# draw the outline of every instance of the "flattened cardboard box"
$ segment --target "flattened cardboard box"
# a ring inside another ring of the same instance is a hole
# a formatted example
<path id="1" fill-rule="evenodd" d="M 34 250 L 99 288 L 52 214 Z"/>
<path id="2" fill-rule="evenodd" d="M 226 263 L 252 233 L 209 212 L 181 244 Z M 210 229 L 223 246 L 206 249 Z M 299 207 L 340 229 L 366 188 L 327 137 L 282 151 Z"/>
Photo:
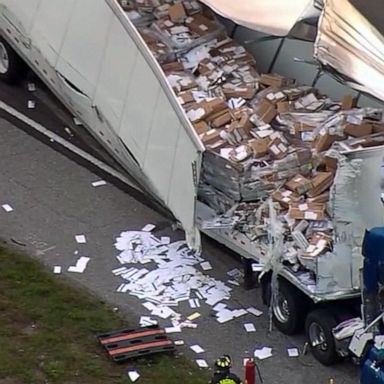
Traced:
<path id="1" fill-rule="evenodd" d="M 371 124 L 367 123 L 363 123 L 359 125 L 349 124 L 347 124 L 344 129 L 344 133 L 349 136 L 356 138 L 366 136 L 372 134 L 373 130 L 373 126 Z"/>

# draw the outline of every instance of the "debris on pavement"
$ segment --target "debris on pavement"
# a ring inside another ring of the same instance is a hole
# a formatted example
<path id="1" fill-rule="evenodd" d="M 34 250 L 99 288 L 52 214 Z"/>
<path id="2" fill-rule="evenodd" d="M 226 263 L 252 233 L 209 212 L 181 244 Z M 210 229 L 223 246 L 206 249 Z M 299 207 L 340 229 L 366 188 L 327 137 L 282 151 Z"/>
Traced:
<path id="1" fill-rule="evenodd" d="M 272 348 L 268 347 L 264 347 L 260 349 L 256 349 L 254 353 L 254 356 L 258 358 L 259 360 L 263 360 L 269 358 L 273 356 L 272 352 Z"/>
<path id="2" fill-rule="evenodd" d="M 252 323 L 246 323 L 245 322 L 244 327 L 247 332 L 256 332 L 256 329 L 254 324 Z"/>
<path id="3" fill-rule="evenodd" d="M 216 279 L 201 272 L 197 267 L 212 268 L 211 264 L 207 262 L 194 252 L 189 249 L 185 241 L 170 242 L 168 236 L 165 242 L 164 237 L 159 239 L 150 232 L 156 227 L 152 224 L 148 224 L 140 231 L 129 231 L 121 233 L 115 244 L 116 249 L 121 253 L 116 257 L 123 266 L 112 271 L 113 274 L 120 277 L 124 280 L 117 289 L 118 292 L 127 293 L 145 301 L 143 305 L 152 315 L 165 319 L 170 318 L 174 319 L 179 315 L 176 309 L 170 309 L 177 306 L 184 301 L 188 301 L 191 308 L 197 308 L 201 306 L 201 302 L 213 307 L 221 301 L 230 299 L 231 287 Z M 224 310 L 231 313 L 230 320 L 247 313 L 246 309 L 229 310 Z M 189 322 L 198 319 L 201 315 L 198 311 L 185 317 Z M 196 327 L 196 324 L 184 322 L 179 318 L 177 325 L 188 327 Z M 238 269 L 233 275 L 240 275 Z M 225 320 L 219 317 L 218 322 Z"/>
<path id="4" fill-rule="evenodd" d="M 80 257 L 77 261 L 75 266 L 71 266 L 68 268 L 68 272 L 81 273 L 83 273 L 85 270 L 90 259 L 91 258 L 85 257 Z"/>
<path id="5" fill-rule="evenodd" d="M 150 232 L 154 229 L 155 229 L 156 226 L 152 224 L 148 224 L 144 226 L 141 230 L 144 232 Z"/>
<path id="6" fill-rule="evenodd" d="M 152 326 L 142 327 L 137 329 L 129 328 L 104 333 L 97 336 L 97 338 L 100 343 L 105 349 L 113 361 L 120 362 L 133 358 L 160 353 L 171 352 L 175 350 L 174 342 L 167 337 L 165 330 L 157 325 L 150 325 Z"/>
<path id="7" fill-rule="evenodd" d="M 82 244 L 87 242 L 86 239 L 85 235 L 76 235 L 75 238 L 77 243 Z"/>
<path id="8" fill-rule="evenodd" d="M 203 368 L 207 368 L 209 367 L 207 362 L 205 361 L 207 360 L 201 359 L 196 359 L 196 362 L 199 367 Z"/>
<path id="9" fill-rule="evenodd" d="M 13 209 L 9 204 L 3 204 L 2 207 L 6 212 L 10 212 L 14 210 Z"/>
<path id="10" fill-rule="evenodd" d="M 29 100 L 27 104 L 28 109 L 34 109 L 36 105 L 36 102 L 33 100 Z"/>
<path id="11" fill-rule="evenodd" d="M 62 267 L 60 266 L 54 266 L 53 273 L 56 274 L 61 274 L 62 270 Z"/>
<path id="12" fill-rule="evenodd" d="M 33 92 L 36 91 L 36 87 L 35 83 L 29 82 L 27 86 L 29 92 Z"/>
<path id="13" fill-rule="evenodd" d="M 201 346 L 197 345 L 193 345 L 189 348 L 193 351 L 198 354 L 205 352 L 205 351 Z"/>
<path id="14" fill-rule="evenodd" d="M 92 182 L 92 186 L 95 187 L 103 186 L 107 184 L 107 182 L 103 180 L 97 180 L 99 181 Z"/>
<path id="15" fill-rule="evenodd" d="M 139 379 L 140 375 L 136 370 L 129 370 L 128 373 L 128 375 L 131 381 L 132 382 L 134 383 L 135 382 Z"/>
<path id="16" fill-rule="evenodd" d="M 298 348 L 287 348 L 287 352 L 289 357 L 299 357 L 300 354 Z"/>

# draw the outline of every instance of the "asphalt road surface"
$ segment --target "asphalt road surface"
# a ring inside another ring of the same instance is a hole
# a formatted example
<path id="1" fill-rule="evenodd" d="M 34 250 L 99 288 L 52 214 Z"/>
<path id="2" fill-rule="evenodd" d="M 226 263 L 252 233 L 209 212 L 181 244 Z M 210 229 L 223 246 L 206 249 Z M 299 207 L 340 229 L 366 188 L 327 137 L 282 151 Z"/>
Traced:
<path id="1" fill-rule="evenodd" d="M 51 270 L 56 265 L 62 266 L 64 273 L 56 278 L 68 278 L 70 282 L 85 287 L 120 310 L 131 324 L 137 323 L 141 315 L 148 315 L 138 299 L 130 295 L 116 292 L 121 280 L 110 272 L 120 266 L 116 259 L 117 251 L 114 247 L 115 240 L 122 231 L 140 229 L 148 223 L 157 224 L 157 236 L 171 236 L 172 240 L 183 239 L 183 232 L 171 230 L 172 221 L 154 209 L 149 201 L 85 161 L 63 149 L 58 144 L 35 132 L 32 128 L 5 112 L 0 110 L 0 152 L 2 157 L 0 172 L 0 205 L 9 204 L 14 210 L 8 213 L 0 207 L 0 236 L 6 243 L 22 248 L 41 261 Z M 347 361 L 332 367 L 323 367 L 309 354 L 295 358 L 288 358 L 286 348 L 295 346 L 302 350 L 304 343 L 304 336 L 287 337 L 276 330 L 269 332 L 266 311 L 261 302 L 259 289 L 246 291 L 241 287 L 234 287 L 230 304 L 234 308 L 253 306 L 263 310 L 264 314 L 259 318 L 247 315 L 224 324 L 217 324 L 209 306 L 198 308 L 202 315 L 197 321 L 198 329 L 187 329 L 174 337 L 185 340 L 185 346 L 179 347 L 179 351 L 192 359 L 203 358 L 210 363 L 222 353 L 229 353 L 234 361 L 234 371 L 243 375 L 242 360 L 251 355 L 257 346 L 268 346 L 273 348 L 273 357 L 258 362 L 265 384 L 311 383 L 316 384 L 328 383 L 328 378 L 334 378 L 336 384 L 358 383 L 358 368 Z M 86 144 L 92 141 L 81 128 L 71 125 L 71 116 L 47 93 L 39 90 L 31 95 L 24 85 L 13 88 L 0 84 L 0 99 L 83 149 L 88 149 Z M 235 267 L 241 268 L 240 261 L 231 252 L 205 237 L 203 243 L 203 257 L 211 262 L 213 269 L 207 273 L 224 282 L 228 280 L 227 272 Z M 80 255 L 92 258 L 83 274 L 67 273 L 67 268 L 75 263 Z M 92 155 L 113 165 L 113 161 L 93 144 Z M 242 325 L 252 321 L 256 327 L 256 333 L 247 333 Z M 78 234 L 84 234 L 87 238 L 87 244 L 77 244 L 74 237 Z M 198 355 L 188 348 L 197 343 L 206 351 Z M 101 179 L 108 180 L 107 185 L 95 188 L 90 183 Z M 29 98 L 37 101 L 36 108 L 31 110 L 26 108 Z M 192 312 L 188 305 L 182 305 L 179 310 L 186 315 Z M 167 326 L 171 324 L 165 319 L 161 324 Z M 63 128 L 70 127 L 70 134 Z"/>

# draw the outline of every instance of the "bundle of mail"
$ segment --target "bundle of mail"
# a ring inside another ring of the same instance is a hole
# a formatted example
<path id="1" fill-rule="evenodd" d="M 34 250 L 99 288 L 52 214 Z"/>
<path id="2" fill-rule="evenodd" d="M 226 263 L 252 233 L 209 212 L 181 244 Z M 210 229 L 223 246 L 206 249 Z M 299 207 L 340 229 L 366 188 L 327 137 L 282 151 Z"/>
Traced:
<path id="1" fill-rule="evenodd" d="M 241 232 L 260 245 L 260 255 L 268 255 L 268 234 L 271 223 L 271 207 L 265 200 L 272 197 L 274 217 L 281 222 L 284 248 L 282 252 L 286 260 L 298 268 L 315 271 L 317 258 L 332 250 L 334 236 L 332 224 L 332 210 L 329 204 L 333 186 L 345 151 L 384 144 L 384 127 L 382 112 L 371 108 L 356 108 L 356 100 L 349 95 L 336 103 L 313 87 L 297 85 L 295 80 L 276 74 L 261 74 L 257 72 L 255 58 L 242 46 L 226 35 L 210 13 L 203 6 L 189 7 L 194 1 L 137 0 L 131 8 L 143 16 L 143 8 L 152 10 L 155 20 L 149 28 L 157 34 L 157 42 L 148 46 L 159 57 L 154 45 L 163 44 L 168 53 L 159 60 L 165 75 L 199 138 L 206 148 L 199 190 L 199 199 L 217 212 L 216 225 Z M 175 41 L 163 38 L 172 32 L 173 25 L 188 25 L 192 18 L 198 18 L 201 35 L 192 28 L 199 45 L 189 43 L 182 46 L 190 49 L 175 49 Z M 202 34 L 206 38 L 201 42 Z"/>
<path id="2" fill-rule="evenodd" d="M 157 238 L 148 230 L 123 232 L 117 239 L 115 246 L 121 253 L 116 257 L 123 266 L 113 270 L 114 274 L 125 280 L 118 288 L 118 292 L 127 293 L 145 301 L 143 305 L 150 311 L 151 315 L 166 319 L 170 318 L 174 326 L 189 327 L 194 327 L 193 320 L 195 316 L 184 318 L 177 312 L 177 307 L 181 302 L 188 301 L 191 308 L 200 307 L 200 301 L 213 307 L 217 317 L 217 321 L 221 323 L 231 320 L 249 313 L 259 317 L 262 313 L 254 308 L 244 309 L 229 309 L 222 301 L 229 299 L 232 288 L 202 272 L 211 268 L 209 263 L 188 248 L 187 244 L 183 241 L 171 243 L 168 237 Z M 144 322 L 148 325 L 152 320 L 145 316 Z M 228 274 L 234 279 L 236 270 Z"/>

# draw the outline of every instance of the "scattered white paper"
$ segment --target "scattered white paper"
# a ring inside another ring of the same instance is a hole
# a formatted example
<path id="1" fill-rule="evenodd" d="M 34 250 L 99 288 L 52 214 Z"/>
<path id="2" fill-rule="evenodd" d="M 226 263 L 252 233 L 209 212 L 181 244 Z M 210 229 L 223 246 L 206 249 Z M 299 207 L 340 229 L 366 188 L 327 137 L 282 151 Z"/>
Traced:
<path id="1" fill-rule="evenodd" d="M 260 317 L 263 313 L 263 312 L 253 307 L 250 307 L 246 309 L 247 311 L 248 312 L 258 317 Z"/>
<path id="2" fill-rule="evenodd" d="M 85 257 L 80 257 L 77 261 L 76 265 L 75 266 L 71 266 L 68 268 L 68 272 L 83 273 L 85 270 L 90 259 L 91 258 Z"/>
<path id="3" fill-rule="evenodd" d="M 219 303 L 213 307 L 213 310 L 217 311 L 221 311 L 221 310 L 226 308 L 227 306 L 227 305 L 223 303 Z"/>
<path id="4" fill-rule="evenodd" d="M 254 353 L 254 356 L 259 359 L 262 360 L 273 356 L 272 353 L 272 348 L 268 347 L 264 347 L 260 349 L 256 349 Z"/>
<path id="5" fill-rule="evenodd" d="M 155 319 L 153 319 L 148 316 L 141 316 L 140 321 L 140 326 L 145 327 L 143 326 L 148 326 L 157 325 L 158 323 L 159 322 Z"/>
<path id="6" fill-rule="evenodd" d="M 196 312 L 187 317 L 188 320 L 192 321 L 200 317 L 201 315 L 200 313 Z"/>
<path id="7" fill-rule="evenodd" d="M 165 331 L 168 335 L 168 333 L 180 333 L 181 331 L 181 327 L 179 326 L 176 326 L 172 327 L 167 327 L 166 326 Z"/>
<path id="8" fill-rule="evenodd" d="M 180 346 L 180 345 L 184 345 L 185 344 L 183 340 L 178 340 L 174 341 L 174 344 Z"/>
<path id="9" fill-rule="evenodd" d="M 196 362 L 199 367 L 204 368 L 208 368 L 208 365 L 206 361 L 202 359 L 197 359 Z"/>
<path id="10" fill-rule="evenodd" d="M 35 101 L 33 100 L 29 100 L 27 106 L 29 109 L 34 109 L 36 105 Z"/>
<path id="11" fill-rule="evenodd" d="M 139 373 L 135 370 L 130 370 L 129 372 L 128 370 L 128 375 L 131 381 L 132 382 L 136 382 L 139 378 L 140 377 Z"/>
<path id="12" fill-rule="evenodd" d="M 250 323 L 246 323 L 245 325 L 244 323 L 244 327 L 247 332 L 256 332 L 256 328 L 255 328 L 254 324 Z"/>
<path id="13" fill-rule="evenodd" d="M 150 224 L 139 231 L 131 231 L 123 232 L 116 240 L 115 247 L 119 252 L 117 259 L 121 265 L 113 270 L 113 274 L 123 280 L 117 289 L 119 293 L 128 293 L 143 301 L 143 304 L 152 316 L 157 316 L 161 318 L 171 318 L 173 326 L 195 328 L 199 325 L 191 322 L 202 315 L 198 312 L 192 313 L 183 323 L 180 316 L 175 309 L 182 301 L 187 301 L 193 309 L 198 309 L 202 302 L 213 307 L 224 300 L 229 300 L 232 288 L 224 283 L 204 273 L 200 264 L 205 263 L 201 256 L 190 249 L 185 241 L 170 242 L 169 237 L 156 238 L 151 231 L 155 226 Z M 242 309 L 231 311 L 230 319 L 233 319 L 247 312 Z M 144 269 L 143 264 L 151 263 L 151 269 Z M 178 318 L 177 324 L 174 319 Z"/>
<path id="14" fill-rule="evenodd" d="M 170 237 L 166 236 L 162 237 L 161 238 L 161 242 L 163 245 L 167 245 L 170 244 Z"/>
<path id="15" fill-rule="evenodd" d="M 14 210 L 13 209 L 9 204 L 6 204 L 2 205 L 2 207 L 6 212 L 10 212 Z"/>
<path id="16" fill-rule="evenodd" d="M 213 269 L 210 263 L 211 262 L 206 261 L 204 262 L 203 262 L 200 264 L 201 268 L 205 271 L 211 270 Z"/>
<path id="17" fill-rule="evenodd" d="M 143 233 L 144 232 L 151 232 L 156 226 L 152 224 L 148 224 L 146 225 L 142 228 Z"/>
<path id="18" fill-rule="evenodd" d="M 54 268 L 53 273 L 56 274 L 61 274 L 62 268 L 61 266 L 54 266 Z"/>
<path id="19" fill-rule="evenodd" d="M 194 351 L 194 352 L 198 354 L 201 353 L 205 352 L 203 348 L 201 346 L 197 345 L 194 345 L 189 348 Z"/>
<path id="20" fill-rule="evenodd" d="M 299 350 L 296 348 L 288 348 L 287 351 L 289 357 L 299 357 Z"/>
<path id="21" fill-rule="evenodd" d="M 28 83 L 28 91 L 32 92 L 36 91 L 36 87 L 35 83 Z"/>
<path id="22" fill-rule="evenodd" d="M 92 186 L 95 187 L 97 187 L 102 186 L 107 184 L 106 181 L 102 180 L 100 180 L 98 181 L 92 182 Z"/>
<path id="23" fill-rule="evenodd" d="M 77 243 L 81 244 L 86 243 L 86 239 L 85 235 L 76 235 L 75 238 Z"/>
<path id="24" fill-rule="evenodd" d="M 201 307 L 200 306 L 199 299 L 189 299 L 189 303 L 190 307 L 194 309 L 195 308 Z"/>
<path id="25" fill-rule="evenodd" d="M 79 126 L 83 124 L 82 123 L 81 120 L 76 117 L 74 117 L 73 120 L 75 124 L 75 125 Z"/>
<path id="26" fill-rule="evenodd" d="M 228 280 L 227 282 L 232 285 L 236 286 L 240 286 L 240 283 L 235 280 Z"/>

